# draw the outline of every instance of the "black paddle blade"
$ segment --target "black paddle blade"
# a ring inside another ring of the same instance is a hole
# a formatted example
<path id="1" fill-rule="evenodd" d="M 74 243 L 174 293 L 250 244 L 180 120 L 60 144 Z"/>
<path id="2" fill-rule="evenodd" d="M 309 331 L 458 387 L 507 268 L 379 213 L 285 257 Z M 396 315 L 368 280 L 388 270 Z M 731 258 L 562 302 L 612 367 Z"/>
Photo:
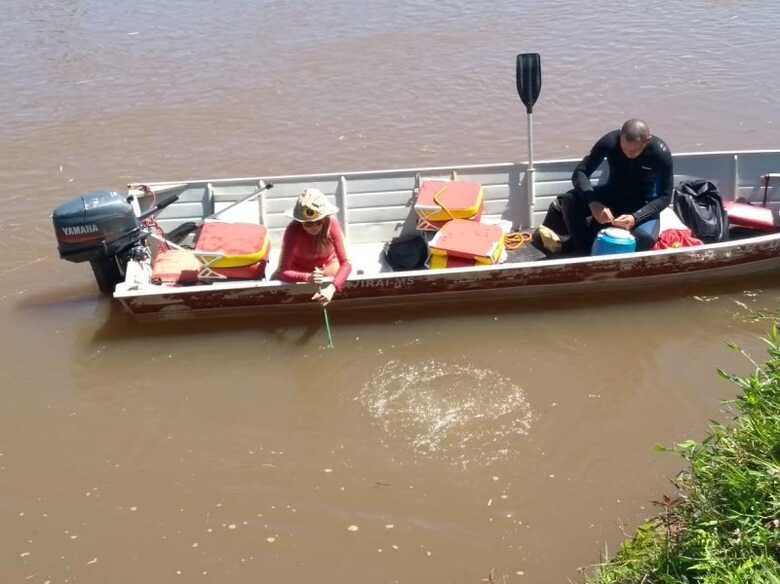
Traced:
<path id="1" fill-rule="evenodd" d="M 527 110 L 527 113 L 531 114 L 535 103 L 540 95 L 542 81 L 541 76 L 541 66 L 540 55 L 537 53 L 526 53 L 517 55 L 516 76 L 516 81 L 518 93 Z"/>

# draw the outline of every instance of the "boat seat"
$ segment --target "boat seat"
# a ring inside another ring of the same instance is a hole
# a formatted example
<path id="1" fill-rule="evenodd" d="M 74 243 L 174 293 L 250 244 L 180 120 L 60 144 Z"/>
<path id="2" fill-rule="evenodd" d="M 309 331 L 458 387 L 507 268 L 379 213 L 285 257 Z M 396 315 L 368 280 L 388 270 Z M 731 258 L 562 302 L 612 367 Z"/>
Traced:
<path id="1" fill-rule="evenodd" d="M 219 221 L 211 221 L 203 224 L 197 237 L 194 250 L 201 253 L 219 253 L 222 257 L 215 259 L 210 266 L 214 268 L 235 268 L 251 266 L 267 259 L 269 253 L 270 245 L 267 228 L 263 225 L 250 223 L 234 223 Z"/>

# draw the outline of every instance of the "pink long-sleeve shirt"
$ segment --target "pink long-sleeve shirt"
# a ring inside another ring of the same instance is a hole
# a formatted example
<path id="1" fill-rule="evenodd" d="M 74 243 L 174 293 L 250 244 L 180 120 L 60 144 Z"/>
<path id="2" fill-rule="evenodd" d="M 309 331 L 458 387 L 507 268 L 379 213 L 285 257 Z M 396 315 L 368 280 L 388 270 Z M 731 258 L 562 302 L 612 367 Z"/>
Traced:
<path id="1" fill-rule="evenodd" d="M 312 273 L 315 268 L 328 266 L 337 258 L 339 262 L 339 268 L 333 282 L 337 290 L 341 291 L 351 271 L 351 265 L 347 257 L 342 230 L 336 218 L 329 221 L 328 243 L 323 249 L 317 249 L 316 238 L 305 231 L 301 223 L 294 221 L 289 224 L 285 231 L 282 244 L 282 249 L 278 272 L 278 278 L 286 282 L 310 282 Z"/>

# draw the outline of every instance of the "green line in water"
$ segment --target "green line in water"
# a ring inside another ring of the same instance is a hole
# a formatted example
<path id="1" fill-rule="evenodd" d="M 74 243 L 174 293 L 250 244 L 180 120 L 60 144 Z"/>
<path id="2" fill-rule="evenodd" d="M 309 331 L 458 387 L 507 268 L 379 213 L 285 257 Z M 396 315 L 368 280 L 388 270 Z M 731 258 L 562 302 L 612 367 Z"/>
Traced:
<path id="1" fill-rule="evenodd" d="M 328 348 L 334 348 L 332 334 L 327 309 L 323 306 L 323 311 L 325 327 L 328 341 Z"/>

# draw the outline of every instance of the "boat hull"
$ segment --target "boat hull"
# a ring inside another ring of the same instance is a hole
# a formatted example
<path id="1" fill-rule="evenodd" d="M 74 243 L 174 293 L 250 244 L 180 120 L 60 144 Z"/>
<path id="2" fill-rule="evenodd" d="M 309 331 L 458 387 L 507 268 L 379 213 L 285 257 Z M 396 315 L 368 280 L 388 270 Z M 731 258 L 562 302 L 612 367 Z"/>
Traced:
<path id="1" fill-rule="evenodd" d="M 446 270 L 428 270 L 353 277 L 332 305 L 333 309 L 424 304 L 474 299 L 486 300 L 495 296 L 529 299 L 571 295 L 572 297 L 609 291 L 625 291 L 664 287 L 681 287 L 704 282 L 743 281 L 750 277 L 780 272 L 780 233 L 737 241 L 691 248 L 608 256 L 590 257 Z M 116 296 L 130 313 L 139 318 L 171 319 L 205 315 L 213 316 L 266 311 L 282 312 L 316 310 L 318 305 L 310 300 L 315 289 L 310 285 L 287 285 L 269 282 L 238 282 L 217 287 L 201 286 L 172 288 L 134 294 L 126 292 Z"/>

